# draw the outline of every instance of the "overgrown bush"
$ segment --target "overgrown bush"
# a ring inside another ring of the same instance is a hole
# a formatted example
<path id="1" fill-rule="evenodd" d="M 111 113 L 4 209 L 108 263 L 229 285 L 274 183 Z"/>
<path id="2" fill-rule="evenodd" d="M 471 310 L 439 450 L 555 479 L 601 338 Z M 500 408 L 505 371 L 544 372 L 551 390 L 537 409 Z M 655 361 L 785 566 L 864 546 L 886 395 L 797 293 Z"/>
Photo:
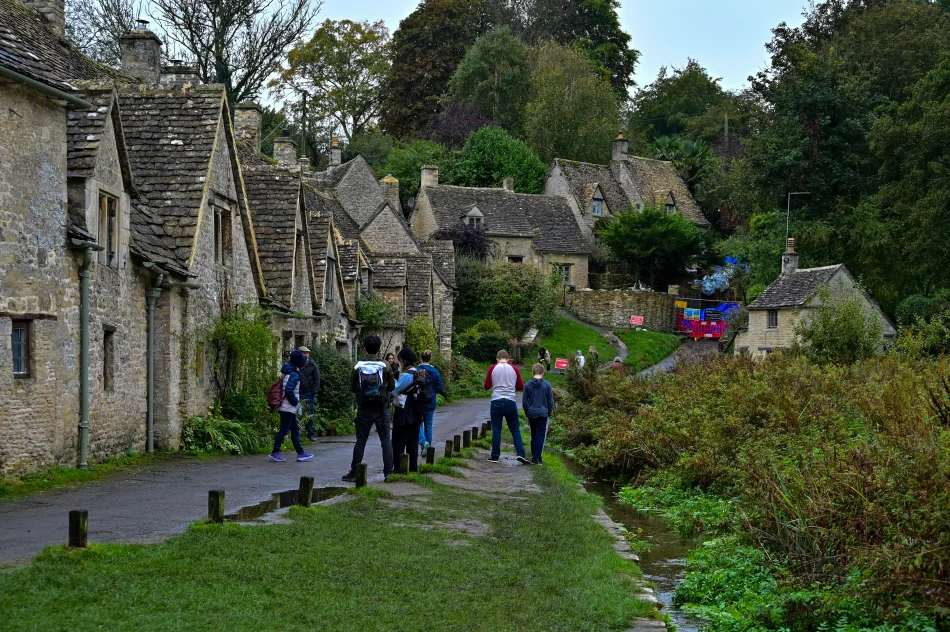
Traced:
<path id="1" fill-rule="evenodd" d="M 920 321 L 928 322 L 941 312 L 950 310 L 950 290 L 941 290 L 931 297 L 919 294 L 908 297 L 898 305 L 895 314 L 897 324 L 902 327 L 910 327 L 915 325 Z"/>
<path id="2" fill-rule="evenodd" d="M 502 333 L 487 333 L 473 337 L 469 337 L 460 350 L 463 355 L 477 362 L 493 362 L 496 358 L 498 350 L 509 350 L 509 340 L 508 336 Z"/>
<path id="3" fill-rule="evenodd" d="M 250 454 L 264 450 L 271 438 L 253 425 L 227 419 L 221 415 L 220 411 L 212 409 L 207 415 L 190 417 L 183 425 L 181 436 L 183 450 L 201 452 L 225 451 L 235 454 Z"/>
<path id="4" fill-rule="evenodd" d="M 865 301 L 855 292 L 835 298 L 826 286 L 818 291 L 819 306 L 813 311 L 810 319 L 803 319 L 795 328 L 797 339 L 792 350 L 805 355 L 810 360 L 817 363 L 850 363 L 874 356 L 882 345 L 882 326 L 877 314 L 867 310 Z"/>
<path id="5" fill-rule="evenodd" d="M 350 380 L 352 365 L 350 358 L 328 345 L 322 345 L 311 350 L 311 358 L 318 366 L 320 373 L 320 389 L 317 399 L 316 411 L 318 424 L 323 434 L 345 434 L 352 428 L 351 424 L 355 418 L 355 396 L 350 388 Z"/>
<path id="6" fill-rule="evenodd" d="M 399 312 L 397 304 L 386 301 L 379 292 L 373 291 L 367 296 L 360 296 L 357 301 L 357 319 L 364 324 L 361 333 L 361 340 L 371 334 L 379 335 L 382 330 L 399 322 L 398 316 Z"/>
<path id="7" fill-rule="evenodd" d="M 407 322 L 405 333 L 405 347 L 411 349 L 416 352 L 417 356 L 427 349 L 437 353 L 439 348 L 438 333 L 431 319 L 423 314 L 412 318 Z"/>
<path id="8" fill-rule="evenodd" d="M 439 357 L 433 358 L 433 363 L 442 376 L 446 394 L 445 400 L 449 402 L 478 397 L 485 397 L 488 393 L 483 389 L 484 373 L 474 361 L 466 357 L 456 354 L 450 359 Z"/>
<path id="9" fill-rule="evenodd" d="M 746 358 L 718 357 L 680 364 L 671 376 L 651 381 L 631 381 L 608 374 L 556 413 L 550 437 L 572 452 L 599 477 L 678 490 L 688 498 L 697 493 L 735 502 L 734 532 L 744 544 L 761 549 L 778 570 L 783 594 L 807 595 L 805 602 L 790 599 L 750 616 L 745 622 L 763 629 L 816 630 L 861 612 L 863 622 L 908 621 L 915 610 L 931 617 L 935 608 L 950 608 L 950 500 L 950 360 L 921 358 L 896 353 L 844 365 L 809 363 L 806 358 L 778 355 L 757 363 Z"/>
<path id="10" fill-rule="evenodd" d="M 229 390 L 239 390 L 263 395 L 279 370 L 278 339 L 274 333 L 271 321 L 265 312 L 258 307 L 245 305 L 222 315 L 210 326 L 205 336 L 207 340 L 212 361 L 212 377 L 219 398 L 223 398 Z"/>

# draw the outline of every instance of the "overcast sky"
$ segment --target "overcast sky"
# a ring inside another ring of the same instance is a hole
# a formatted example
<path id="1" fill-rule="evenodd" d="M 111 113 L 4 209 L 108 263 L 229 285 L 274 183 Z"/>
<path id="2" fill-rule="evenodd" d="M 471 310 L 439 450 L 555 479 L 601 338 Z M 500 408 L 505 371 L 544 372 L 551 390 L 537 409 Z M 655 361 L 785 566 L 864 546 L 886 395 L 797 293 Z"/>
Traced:
<path id="1" fill-rule="evenodd" d="M 624 29 L 633 36 L 632 45 L 641 52 L 641 60 L 637 68 L 636 81 L 641 86 L 652 82 L 662 65 L 682 67 L 690 57 L 697 59 L 715 77 L 722 77 L 722 86 L 727 89 L 739 89 L 745 85 L 748 76 L 765 67 L 769 59 L 763 46 L 771 37 L 770 29 L 784 21 L 797 25 L 802 21 L 801 13 L 808 0 L 621 0 L 620 18 Z M 384 20 L 392 32 L 397 28 L 400 20 L 413 11 L 418 4 L 418 0 L 325 0 L 320 19 Z"/>

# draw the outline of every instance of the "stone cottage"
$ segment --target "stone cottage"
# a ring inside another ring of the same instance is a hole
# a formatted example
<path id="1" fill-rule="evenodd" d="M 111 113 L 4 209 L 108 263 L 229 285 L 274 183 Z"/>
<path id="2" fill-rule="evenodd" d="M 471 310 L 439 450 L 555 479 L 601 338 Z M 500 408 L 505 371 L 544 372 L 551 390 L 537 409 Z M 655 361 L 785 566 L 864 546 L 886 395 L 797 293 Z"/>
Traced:
<path id="1" fill-rule="evenodd" d="M 866 312 L 877 318 L 882 326 L 882 338 L 886 341 L 894 340 L 897 333 L 895 326 L 874 300 L 864 292 L 843 264 L 803 269 L 798 268 L 799 254 L 795 251 L 795 238 L 789 238 L 786 252 L 782 255 L 782 274 L 749 307 L 749 324 L 738 332 L 735 342 L 736 353 L 761 358 L 774 351 L 791 349 L 796 337 L 795 329 L 800 323 L 809 319 L 820 303 L 819 290 L 824 287 L 829 288 L 833 300 L 852 294 L 860 299 Z"/>
<path id="2" fill-rule="evenodd" d="M 648 205 L 665 209 L 669 213 L 680 213 L 696 225 L 704 228 L 710 225 L 684 182 L 670 162 L 628 155 L 629 142 L 621 134 L 612 144 L 612 159 L 608 164 L 602 165 L 559 159 L 554 160 L 549 170 L 544 194 L 566 198 L 578 225 L 589 243 L 595 240 L 597 223 L 604 219 L 610 219 L 630 207 L 641 209 Z"/>
<path id="3" fill-rule="evenodd" d="M 513 180 L 506 177 L 503 188 L 479 188 L 454 186 L 439 184 L 439 167 L 429 166 L 422 168 L 421 187 L 410 221 L 414 235 L 422 241 L 430 240 L 437 233 L 463 224 L 482 229 L 493 243 L 494 260 L 535 265 L 558 275 L 564 285 L 580 288 L 588 288 L 588 259 L 590 247 L 583 237 L 565 197 L 515 193 Z"/>

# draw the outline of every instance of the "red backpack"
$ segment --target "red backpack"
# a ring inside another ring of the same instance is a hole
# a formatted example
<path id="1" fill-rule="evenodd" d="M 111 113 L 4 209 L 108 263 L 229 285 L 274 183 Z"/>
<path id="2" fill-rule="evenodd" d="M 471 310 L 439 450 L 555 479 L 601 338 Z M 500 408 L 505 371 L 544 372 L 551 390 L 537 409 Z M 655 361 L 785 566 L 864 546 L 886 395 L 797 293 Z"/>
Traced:
<path id="1" fill-rule="evenodd" d="M 269 406 L 270 406 L 271 412 L 275 412 L 279 408 L 283 401 L 284 397 L 284 376 L 281 376 L 276 382 L 269 386 L 266 392 L 266 399 Z"/>

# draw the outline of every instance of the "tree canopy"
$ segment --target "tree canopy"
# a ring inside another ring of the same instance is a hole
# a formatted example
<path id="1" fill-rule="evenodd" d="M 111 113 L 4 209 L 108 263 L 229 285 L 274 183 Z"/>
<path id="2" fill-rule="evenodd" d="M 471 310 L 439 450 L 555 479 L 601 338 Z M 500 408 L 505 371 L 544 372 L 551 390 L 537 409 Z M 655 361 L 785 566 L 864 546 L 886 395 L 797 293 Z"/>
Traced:
<path id="1" fill-rule="evenodd" d="M 495 127 L 485 127 L 470 136 L 461 153 L 456 168 L 455 182 L 462 186 L 485 187 L 500 187 L 506 177 L 513 177 L 516 191 L 526 193 L 539 193 L 543 190 L 547 173 L 547 168 L 537 155 L 522 142 L 514 138 L 503 129 Z"/>

